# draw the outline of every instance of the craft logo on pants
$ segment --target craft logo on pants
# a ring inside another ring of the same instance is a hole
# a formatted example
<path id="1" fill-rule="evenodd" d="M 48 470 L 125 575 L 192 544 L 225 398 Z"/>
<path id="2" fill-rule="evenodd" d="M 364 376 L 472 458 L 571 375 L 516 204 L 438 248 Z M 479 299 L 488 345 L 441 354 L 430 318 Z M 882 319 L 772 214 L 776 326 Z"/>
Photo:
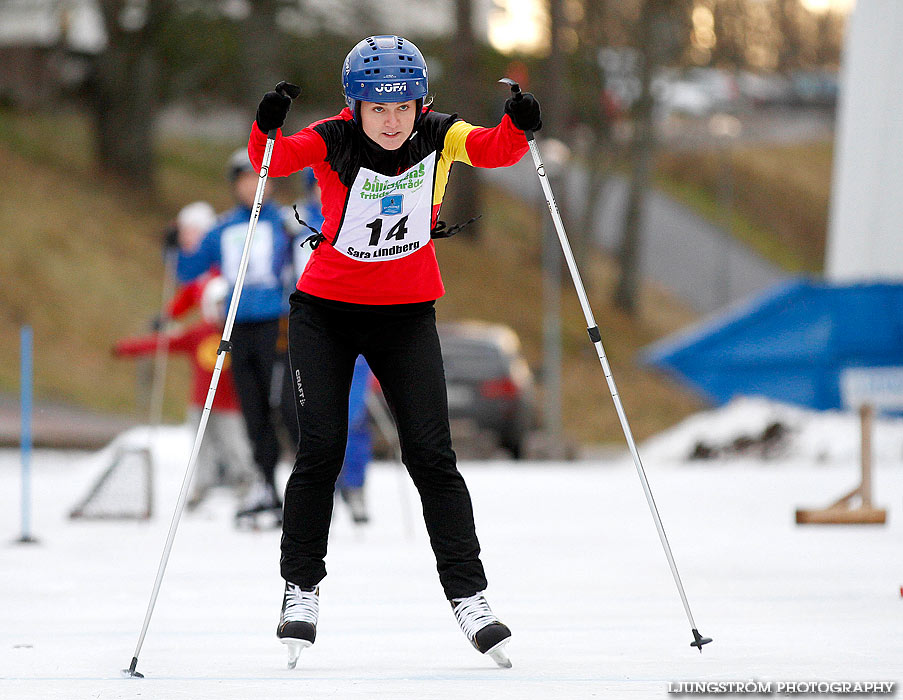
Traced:
<path id="1" fill-rule="evenodd" d="M 298 395 L 299 405 L 303 407 L 306 401 L 303 389 L 301 378 L 300 370 L 296 369 L 295 372 L 295 377 Z"/>

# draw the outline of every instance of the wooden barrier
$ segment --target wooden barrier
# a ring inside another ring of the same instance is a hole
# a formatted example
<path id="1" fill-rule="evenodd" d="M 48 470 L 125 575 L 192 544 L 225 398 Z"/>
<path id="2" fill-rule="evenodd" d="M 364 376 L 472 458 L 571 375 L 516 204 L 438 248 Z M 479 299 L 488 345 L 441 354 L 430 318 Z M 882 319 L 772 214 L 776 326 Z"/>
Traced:
<path id="1" fill-rule="evenodd" d="M 820 509 L 796 509 L 796 524 L 884 524 L 886 520 L 886 510 L 872 506 L 871 492 L 872 440 L 874 409 L 871 405 L 865 404 L 860 407 L 861 431 L 861 481 L 857 487 L 826 508 Z M 850 503 L 858 496 L 858 505 L 854 507 Z"/>

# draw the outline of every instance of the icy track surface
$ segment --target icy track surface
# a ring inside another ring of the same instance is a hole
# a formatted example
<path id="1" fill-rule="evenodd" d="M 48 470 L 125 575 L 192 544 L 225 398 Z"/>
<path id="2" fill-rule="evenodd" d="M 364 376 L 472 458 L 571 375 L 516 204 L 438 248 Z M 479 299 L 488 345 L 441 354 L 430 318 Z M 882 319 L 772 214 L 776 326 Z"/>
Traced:
<path id="1" fill-rule="evenodd" d="M 193 437 L 181 428 L 165 428 L 156 436 L 156 516 L 149 522 L 72 522 L 67 513 L 91 483 L 108 452 L 87 455 L 43 450 L 33 455 L 33 532 L 40 544 L 20 546 L 19 453 L 0 451 L 0 697 L 11 700 L 94 698 L 215 698 L 219 700 L 342 698 L 663 698 L 678 681 L 903 680 L 903 522 L 903 438 L 898 424 L 878 424 L 876 439 L 881 445 L 874 475 L 874 505 L 888 509 L 888 524 L 881 526 L 795 526 L 794 508 L 826 506 L 858 483 L 856 459 L 821 454 L 820 462 L 799 446 L 784 458 L 766 462 L 743 458 L 691 464 L 679 458 L 706 420 L 702 416 L 650 443 L 645 466 L 700 632 L 715 639 L 698 654 L 631 460 L 562 463 L 464 462 L 460 465 L 471 491 L 490 585 L 487 596 L 496 613 L 513 629 L 512 670 L 502 670 L 473 650 L 457 627 L 439 586 L 413 487 L 393 463 L 377 463 L 367 476 L 372 523 L 355 529 L 341 503 L 336 504 L 316 645 L 302 652 L 296 671 L 286 670 L 286 651 L 274 636 L 283 586 L 278 572 L 279 532 L 237 532 L 232 526 L 233 496 L 221 491 L 182 520 L 139 662 L 145 680 L 121 678 L 134 652 Z M 856 419 L 838 416 L 823 424 L 822 444 L 856 445 Z M 811 443 L 820 428 L 796 413 L 798 433 Z M 725 413 L 708 417 L 727 436 Z M 759 415 L 750 406 L 738 415 Z"/>

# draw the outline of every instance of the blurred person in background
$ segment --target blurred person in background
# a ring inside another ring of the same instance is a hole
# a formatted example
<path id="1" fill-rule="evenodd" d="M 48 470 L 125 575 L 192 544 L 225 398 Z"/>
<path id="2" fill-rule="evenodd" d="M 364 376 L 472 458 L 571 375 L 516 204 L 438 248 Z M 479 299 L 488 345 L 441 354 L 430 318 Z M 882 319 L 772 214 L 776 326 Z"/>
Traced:
<path id="1" fill-rule="evenodd" d="M 280 317 L 287 313 L 287 304 L 283 283 L 284 268 L 290 264 L 290 237 L 285 228 L 280 207 L 266 200 L 261 208 L 249 256 L 249 260 L 231 337 L 231 359 L 234 382 L 259 476 L 236 514 L 239 524 L 250 518 L 255 524 L 258 515 L 269 515 L 276 523 L 282 520 L 282 503 L 273 481 L 281 450 L 275 422 L 281 419 L 289 436 L 297 436 L 297 427 L 294 406 L 278 401 L 279 407 L 275 412 L 271 401 L 280 334 Z M 236 283 L 259 178 L 252 167 L 245 148 L 231 155 L 228 165 L 228 177 L 236 205 L 220 216 L 217 224 L 199 239 L 180 235 L 177 273 L 181 282 L 188 282 L 203 275 L 212 269 L 219 269 L 228 284 L 230 294 Z"/>
<path id="2" fill-rule="evenodd" d="M 186 328 L 123 339 L 114 346 L 114 354 L 121 357 L 137 357 L 153 355 L 163 342 L 166 352 L 184 354 L 190 358 L 192 365 L 192 378 L 187 411 L 187 422 L 197 430 L 202 414 L 215 365 L 225 317 L 224 303 L 228 293 L 228 284 L 218 275 L 205 275 L 196 282 L 183 285 L 168 304 L 168 317 L 177 319 L 200 306 L 202 318 Z M 245 494 L 256 475 L 227 357 L 224 363 L 207 424 L 207 439 L 203 441 L 198 454 L 191 492 L 187 505 L 191 511 L 200 505 L 213 487 L 222 485 L 235 488 L 240 498 Z M 204 202 L 197 202 L 183 208 L 177 220 L 177 229 L 187 236 L 199 237 L 215 223 L 215 215 L 211 206 Z"/>
<path id="3" fill-rule="evenodd" d="M 357 524 L 363 524 L 369 521 L 364 488 L 367 467 L 372 458 L 372 443 L 366 397 L 371 388 L 372 375 L 364 357 L 360 355 L 355 362 L 349 394 L 348 436 L 343 464 L 336 483 L 337 493 L 349 509 L 353 522 Z"/>

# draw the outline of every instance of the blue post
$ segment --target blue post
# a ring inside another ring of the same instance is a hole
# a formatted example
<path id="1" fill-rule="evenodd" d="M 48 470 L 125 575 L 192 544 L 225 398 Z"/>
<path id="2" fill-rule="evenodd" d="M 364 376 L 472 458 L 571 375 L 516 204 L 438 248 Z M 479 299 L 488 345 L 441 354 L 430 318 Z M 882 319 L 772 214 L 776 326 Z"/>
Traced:
<path id="1" fill-rule="evenodd" d="M 21 328 L 20 338 L 21 396 L 20 402 L 21 418 L 21 525 L 21 536 L 18 541 L 22 543 L 32 543 L 36 541 L 31 534 L 31 475 L 30 471 L 32 444 L 32 396 L 33 374 L 33 337 L 32 328 L 26 325 Z"/>

